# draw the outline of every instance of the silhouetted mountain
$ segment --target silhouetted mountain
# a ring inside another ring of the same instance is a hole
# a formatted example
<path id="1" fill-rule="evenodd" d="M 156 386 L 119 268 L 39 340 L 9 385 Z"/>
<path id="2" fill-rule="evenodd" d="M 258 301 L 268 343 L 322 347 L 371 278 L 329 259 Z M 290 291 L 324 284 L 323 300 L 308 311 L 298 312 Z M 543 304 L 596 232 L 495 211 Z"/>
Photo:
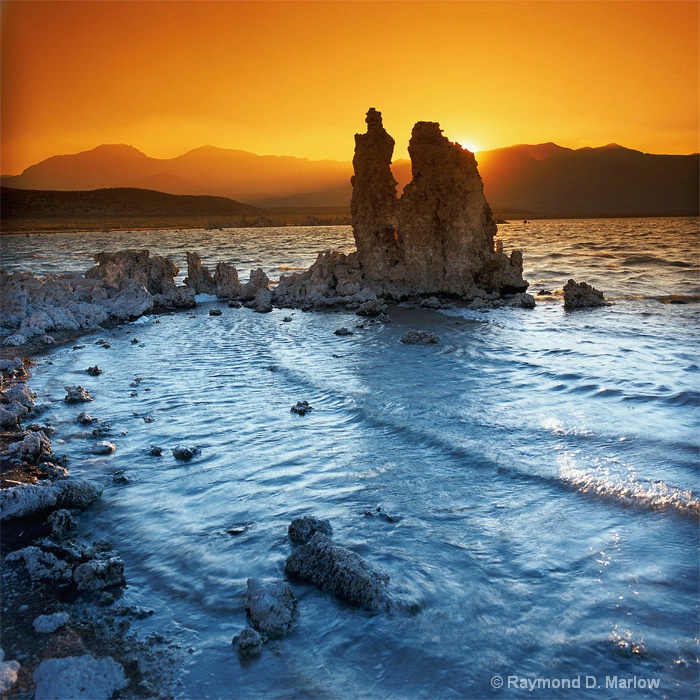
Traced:
<path id="1" fill-rule="evenodd" d="M 552 143 L 521 145 L 476 154 L 487 199 L 498 212 L 523 211 L 542 216 L 597 216 L 671 214 L 692 215 L 698 213 L 700 159 L 698 155 L 650 155 L 611 144 L 598 148 L 567 149 Z M 351 191 L 352 163 L 331 160 L 319 161 L 283 156 L 260 156 L 245 151 L 204 146 L 172 159 L 154 159 L 129 146 L 112 145 L 73 155 L 55 156 L 28 168 L 21 175 L 4 177 L 1 184 L 15 188 L 54 190 L 86 190 L 109 187 L 133 187 L 154 189 L 173 194 L 205 194 L 225 196 L 261 207 L 308 207 L 349 206 Z M 411 178 L 410 161 L 398 159 L 392 167 L 401 189 Z"/>
<path id="2" fill-rule="evenodd" d="M 205 227 L 211 226 L 238 225 L 243 221 L 252 222 L 264 216 L 265 212 L 255 207 L 222 197 L 194 195 L 175 195 L 142 189 L 128 188 L 115 188 L 84 191 L 61 191 L 25 190 L 3 187 L 1 191 L 1 214 L 3 231 L 41 229 L 44 222 L 49 229 L 64 228 L 104 228 L 180 226 Z"/>
<path id="3" fill-rule="evenodd" d="M 534 146 L 522 145 L 478 154 L 479 167 L 483 177 L 486 197 L 496 211 L 506 208 L 528 210 L 541 215 L 603 216 L 669 214 L 696 215 L 699 210 L 700 188 L 700 159 L 699 155 L 651 155 L 612 144 L 598 148 L 585 148 L 574 150 L 548 143 Z"/>

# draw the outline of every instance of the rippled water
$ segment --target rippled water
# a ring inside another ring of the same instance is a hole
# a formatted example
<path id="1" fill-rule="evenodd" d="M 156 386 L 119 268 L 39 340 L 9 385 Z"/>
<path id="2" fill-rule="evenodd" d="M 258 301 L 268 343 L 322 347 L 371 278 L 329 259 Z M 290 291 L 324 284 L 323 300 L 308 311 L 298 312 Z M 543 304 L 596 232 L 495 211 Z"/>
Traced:
<path id="1" fill-rule="evenodd" d="M 350 314 L 276 310 L 266 316 L 209 301 L 192 312 L 147 319 L 85 339 L 83 349 L 55 349 L 33 369 L 32 385 L 55 427 L 54 450 L 71 455 L 71 472 L 105 484 L 105 498 L 80 520 L 85 536 L 110 537 L 126 561 L 127 602 L 156 608 L 155 616 L 133 624 L 140 632 L 165 631 L 187 650 L 178 698 L 423 698 L 634 697 L 697 698 L 698 688 L 699 345 L 698 221 L 691 219 L 556 221 L 500 226 L 506 248 L 522 246 L 532 291 L 547 290 L 535 310 L 429 312 L 393 308 L 391 324 L 354 328 L 360 319 Z M 245 583 L 248 576 L 281 577 L 290 546 L 285 533 L 290 520 L 307 513 L 332 519 L 334 537 L 389 573 L 396 594 L 416 604 L 417 611 L 374 614 L 352 608 L 311 587 L 294 584 L 299 600 L 299 620 L 290 637 L 269 644 L 258 660 L 241 665 L 230 642 L 245 624 Z M 29 237 L 30 249 L 11 253 L 3 238 L 3 263 L 13 260 L 39 272 L 85 266 L 83 251 L 145 246 L 184 265 L 184 249 L 198 250 L 210 265 L 223 258 L 244 268 L 262 266 L 275 278 L 283 267 L 306 267 L 323 247 L 353 248 L 348 227 L 241 231 L 121 234 L 118 241 L 81 237 L 48 251 L 45 238 Z M 93 439 L 74 421 L 79 410 L 62 402 L 65 383 L 86 385 L 96 399 L 87 410 L 112 426 L 117 452 L 108 458 L 90 455 Z M 565 313 L 557 292 L 570 276 L 595 284 L 615 303 L 605 308 Z M 508 687 L 509 683 L 579 681 L 582 689 L 560 692 Z M 399 339 L 412 328 L 438 333 L 438 345 L 406 347 Z M 188 464 L 176 461 L 169 452 L 177 443 L 198 445 L 202 453 Z M 308 400 L 315 409 L 303 418 L 288 410 L 297 400 Z M 162 458 L 146 456 L 151 443 L 165 447 Z M 639 679 L 659 679 L 659 690 L 640 687 Z M 129 484 L 112 483 L 116 470 L 126 470 Z M 97 363 L 105 372 L 90 378 L 84 370 Z M 340 325 L 355 330 L 351 337 L 333 335 Z M 637 688 L 620 690 L 619 683 L 635 678 Z M 380 506 L 391 518 L 365 516 Z M 207 309 L 218 304 L 224 314 L 211 318 Z M 505 680 L 501 690 L 491 687 L 494 675 Z M 110 350 L 94 344 L 101 337 L 109 338 Z"/>

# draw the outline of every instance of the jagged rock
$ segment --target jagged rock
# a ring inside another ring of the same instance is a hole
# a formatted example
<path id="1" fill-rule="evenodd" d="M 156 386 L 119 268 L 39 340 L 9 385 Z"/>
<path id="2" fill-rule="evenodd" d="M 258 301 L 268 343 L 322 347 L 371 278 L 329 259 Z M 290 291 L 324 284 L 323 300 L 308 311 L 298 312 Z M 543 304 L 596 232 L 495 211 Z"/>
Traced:
<path id="1" fill-rule="evenodd" d="M 262 651 L 264 643 L 264 638 L 255 630 L 249 627 L 243 629 L 240 634 L 234 637 L 232 641 L 241 659 L 248 659 L 256 657 L 260 655 Z"/>
<path id="2" fill-rule="evenodd" d="M 217 308 L 213 308 L 209 310 L 209 315 L 212 316 L 221 316 L 223 312 L 222 311 L 221 309 Z"/>
<path id="3" fill-rule="evenodd" d="M 106 555 L 100 555 L 76 567 L 73 573 L 73 578 L 80 592 L 98 592 L 111 587 L 120 586 L 126 583 L 124 575 L 124 564 L 123 559 L 111 552 Z"/>
<path id="4" fill-rule="evenodd" d="M 0 695 L 5 696 L 16 682 L 17 680 L 18 672 L 21 667 L 19 662 L 14 660 L 10 661 L 4 661 L 4 651 L 0 648 Z"/>
<path id="5" fill-rule="evenodd" d="M 42 456 L 51 454 L 51 445 L 50 441 L 42 431 L 29 432 L 24 436 L 23 440 L 11 443 L 8 448 L 8 453 L 30 463 L 37 464 Z"/>
<path id="6" fill-rule="evenodd" d="M 297 605 L 295 596 L 287 583 L 279 579 L 268 581 L 250 577 L 247 581 L 247 590 L 246 607 L 252 626 L 260 633 L 271 639 L 280 638 L 289 632 L 294 620 Z"/>
<path id="7" fill-rule="evenodd" d="M 36 685 L 34 699 L 39 700 L 108 700 L 117 692 L 128 685 L 123 666 L 110 657 L 99 659 L 87 654 L 79 657 L 71 657 L 53 658 L 42 661 L 32 676 Z"/>
<path id="8" fill-rule="evenodd" d="M 54 632 L 67 624 L 67 623 L 71 616 L 66 612 L 59 612 L 48 615 L 39 615 L 33 622 L 33 626 L 35 631 L 40 634 L 49 634 Z"/>
<path id="9" fill-rule="evenodd" d="M 10 377 L 24 373 L 24 364 L 21 358 L 17 357 L 12 358 L 14 359 L 0 358 L 0 374 L 5 377 Z"/>
<path id="10" fill-rule="evenodd" d="M 92 417 L 85 412 L 81 412 L 77 417 L 76 421 L 82 425 L 87 425 L 97 421 L 98 419 Z"/>
<path id="11" fill-rule="evenodd" d="M 187 461 L 191 460 L 194 456 L 200 452 L 199 448 L 192 446 L 183 446 L 179 445 L 172 449 L 173 456 L 177 459 L 183 461 Z"/>
<path id="12" fill-rule="evenodd" d="M 161 447 L 157 445 L 152 445 L 149 447 L 148 454 L 151 456 L 162 456 L 162 447 Z"/>
<path id="13" fill-rule="evenodd" d="M 184 284 L 193 289 L 196 294 L 215 294 L 215 282 L 210 272 L 202 263 L 201 258 L 198 253 L 194 252 L 186 251 L 187 265 L 187 276 L 184 280 Z"/>
<path id="14" fill-rule="evenodd" d="M 108 441 L 99 441 L 94 444 L 91 449 L 92 454 L 99 455 L 107 455 L 112 453 L 116 451 L 116 445 Z"/>
<path id="15" fill-rule="evenodd" d="M 309 541 L 315 532 L 320 532 L 328 537 L 332 537 L 332 527 L 330 521 L 326 519 L 322 520 L 313 516 L 306 516 L 293 520 L 288 527 L 288 534 L 291 541 L 296 545 L 305 544 Z"/>
<path id="16" fill-rule="evenodd" d="M 258 269 L 251 271 L 249 281 L 241 287 L 239 295 L 242 301 L 249 301 L 254 300 L 258 291 L 262 289 L 268 290 L 270 281 L 262 268 L 258 268 Z"/>
<path id="17" fill-rule="evenodd" d="M 51 513 L 47 519 L 47 523 L 51 528 L 51 537 L 58 541 L 66 540 L 74 536 L 77 531 L 77 524 L 71 513 L 66 509 L 60 509 Z"/>
<path id="18" fill-rule="evenodd" d="M 372 610 L 388 610 L 392 604 L 387 591 L 389 576 L 365 561 L 356 553 L 335 543 L 320 532 L 316 532 L 308 542 L 296 548 L 286 561 L 285 572 L 287 576 L 314 584 L 353 604 Z"/>
<path id="19" fill-rule="evenodd" d="M 436 334 L 424 331 L 409 331 L 401 338 L 401 342 L 405 344 L 415 345 L 422 344 L 433 344 L 439 342 L 439 338 Z"/>
<path id="20" fill-rule="evenodd" d="M 334 334 L 338 336 L 350 336 L 354 334 L 354 333 L 345 327 L 342 327 L 335 330 Z"/>
<path id="21" fill-rule="evenodd" d="M 356 309 L 356 314 L 360 316 L 373 318 L 381 315 L 387 311 L 387 305 L 379 299 L 373 299 L 363 303 Z"/>
<path id="22" fill-rule="evenodd" d="M 236 268 L 229 264 L 220 261 L 216 266 L 213 278 L 215 285 L 215 293 L 218 298 L 223 299 L 230 299 L 239 296 L 241 290 L 241 286 Z"/>
<path id="23" fill-rule="evenodd" d="M 527 293 L 518 293 L 505 298 L 505 302 L 506 306 L 515 308 L 534 309 L 536 305 L 535 297 Z"/>
<path id="24" fill-rule="evenodd" d="M 362 304 L 376 299 L 376 294 L 362 274 L 356 252 L 347 255 L 334 251 L 326 251 L 319 254 L 314 264 L 304 273 L 294 273 L 290 276 L 282 276 L 273 294 L 274 303 L 278 306 L 296 308 L 325 308 L 339 306 L 357 307 Z"/>
<path id="25" fill-rule="evenodd" d="M 268 313 L 272 311 L 273 307 L 272 305 L 273 295 L 271 291 L 265 288 L 260 288 L 256 293 L 252 303 L 252 307 L 255 312 L 262 313 Z"/>
<path id="26" fill-rule="evenodd" d="M 44 336 L 50 331 L 72 331 L 95 330 L 108 320 L 129 320 L 148 312 L 181 308 L 193 308 L 196 304 L 193 290 L 175 285 L 174 278 L 178 270 L 170 261 L 159 256 L 150 257 L 149 251 L 126 250 L 114 253 L 99 252 L 94 259 L 99 264 L 83 274 L 49 275 L 42 278 L 23 272 L 8 273 L 0 270 L 0 298 L 4 299 L 0 312 L 0 337 L 5 345 L 22 345 L 35 336 Z"/>
<path id="27" fill-rule="evenodd" d="M 66 480 L 48 484 L 23 484 L 6 489 L 0 490 L 0 520 L 23 517 L 27 516 L 42 510 L 65 508 L 85 508 L 102 495 L 102 488 L 89 482 L 77 480 Z"/>
<path id="28" fill-rule="evenodd" d="M 98 376 L 103 373 L 103 370 L 96 365 L 95 366 L 89 367 L 86 371 L 89 375 L 94 376 Z"/>
<path id="29" fill-rule="evenodd" d="M 79 385 L 74 386 L 65 386 L 66 396 L 63 400 L 67 403 L 92 402 L 93 400 L 88 390 Z"/>
<path id="30" fill-rule="evenodd" d="M 575 309 L 602 306 L 606 304 L 603 293 L 585 282 L 577 283 L 571 278 L 564 287 L 564 306 L 568 309 Z"/>
<path id="31" fill-rule="evenodd" d="M 52 553 L 35 546 L 29 546 L 22 549 L 9 553 L 5 560 L 9 562 L 23 561 L 30 577 L 34 582 L 45 581 L 69 581 L 72 575 L 72 569 L 68 563 L 58 558 Z"/>
<path id="32" fill-rule="evenodd" d="M 25 382 L 22 381 L 0 392 L 0 429 L 16 429 L 21 421 L 35 406 L 36 394 L 30 390 Z M 2 375 L 6 377 L 20 377 L 25 373 L 24 365 L 18 357 L 11 361 L 4 361 Z"/>

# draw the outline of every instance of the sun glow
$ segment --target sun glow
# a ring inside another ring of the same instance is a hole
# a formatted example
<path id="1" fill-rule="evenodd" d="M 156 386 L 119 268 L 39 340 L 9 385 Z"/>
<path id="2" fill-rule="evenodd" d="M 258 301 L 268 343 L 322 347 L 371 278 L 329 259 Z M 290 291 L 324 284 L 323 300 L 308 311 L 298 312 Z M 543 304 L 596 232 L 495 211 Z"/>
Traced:
<path id="1" fill-rule="evenodd" d="M 473 153 L 477 153 L 482 150 L 483 150 L 481 146 L 477 143 L 470 139 L 460 139 L 456 140 L 463 148 Z"/>

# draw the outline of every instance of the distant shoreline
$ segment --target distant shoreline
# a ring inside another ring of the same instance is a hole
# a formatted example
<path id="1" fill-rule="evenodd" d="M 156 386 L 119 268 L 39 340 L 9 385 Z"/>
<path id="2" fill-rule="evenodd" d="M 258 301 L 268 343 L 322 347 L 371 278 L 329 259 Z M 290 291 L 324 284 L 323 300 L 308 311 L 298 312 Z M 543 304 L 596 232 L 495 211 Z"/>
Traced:
<path id="1" fill-rule="evenodd" d="M 65 233 L 103 233 L 133 231 L 176 230 L 184 229 L 209 230 L 217 230 L 229 228 L 246 228 L 255 229 L 269 227 L 298 226 L 347 226 L 351 224 L 350 218 L 316 215 L 307 210 L 295 213 L 271 213 L 262 220 L 254 222 L 214 222 L 197 219 L 178 218 L 175 222 L 162 219 L 145 220 L 141 218 L 131 221 L 97 220 L 93 219 L 83 220 L 76 219 L 69 222 L 26 219 L 25 221 L 3 222 L 0 235 L 23 235 Z M 623 213 L 613 215 L 570 215 L 530 214 L 523 216 L 502 215 L 496 211 L 495 218 L 499 225 L 544 220 L 610 219 L 661 218 L 698 218 L 698 214 L 676 213 L 627 214 Z"/>

